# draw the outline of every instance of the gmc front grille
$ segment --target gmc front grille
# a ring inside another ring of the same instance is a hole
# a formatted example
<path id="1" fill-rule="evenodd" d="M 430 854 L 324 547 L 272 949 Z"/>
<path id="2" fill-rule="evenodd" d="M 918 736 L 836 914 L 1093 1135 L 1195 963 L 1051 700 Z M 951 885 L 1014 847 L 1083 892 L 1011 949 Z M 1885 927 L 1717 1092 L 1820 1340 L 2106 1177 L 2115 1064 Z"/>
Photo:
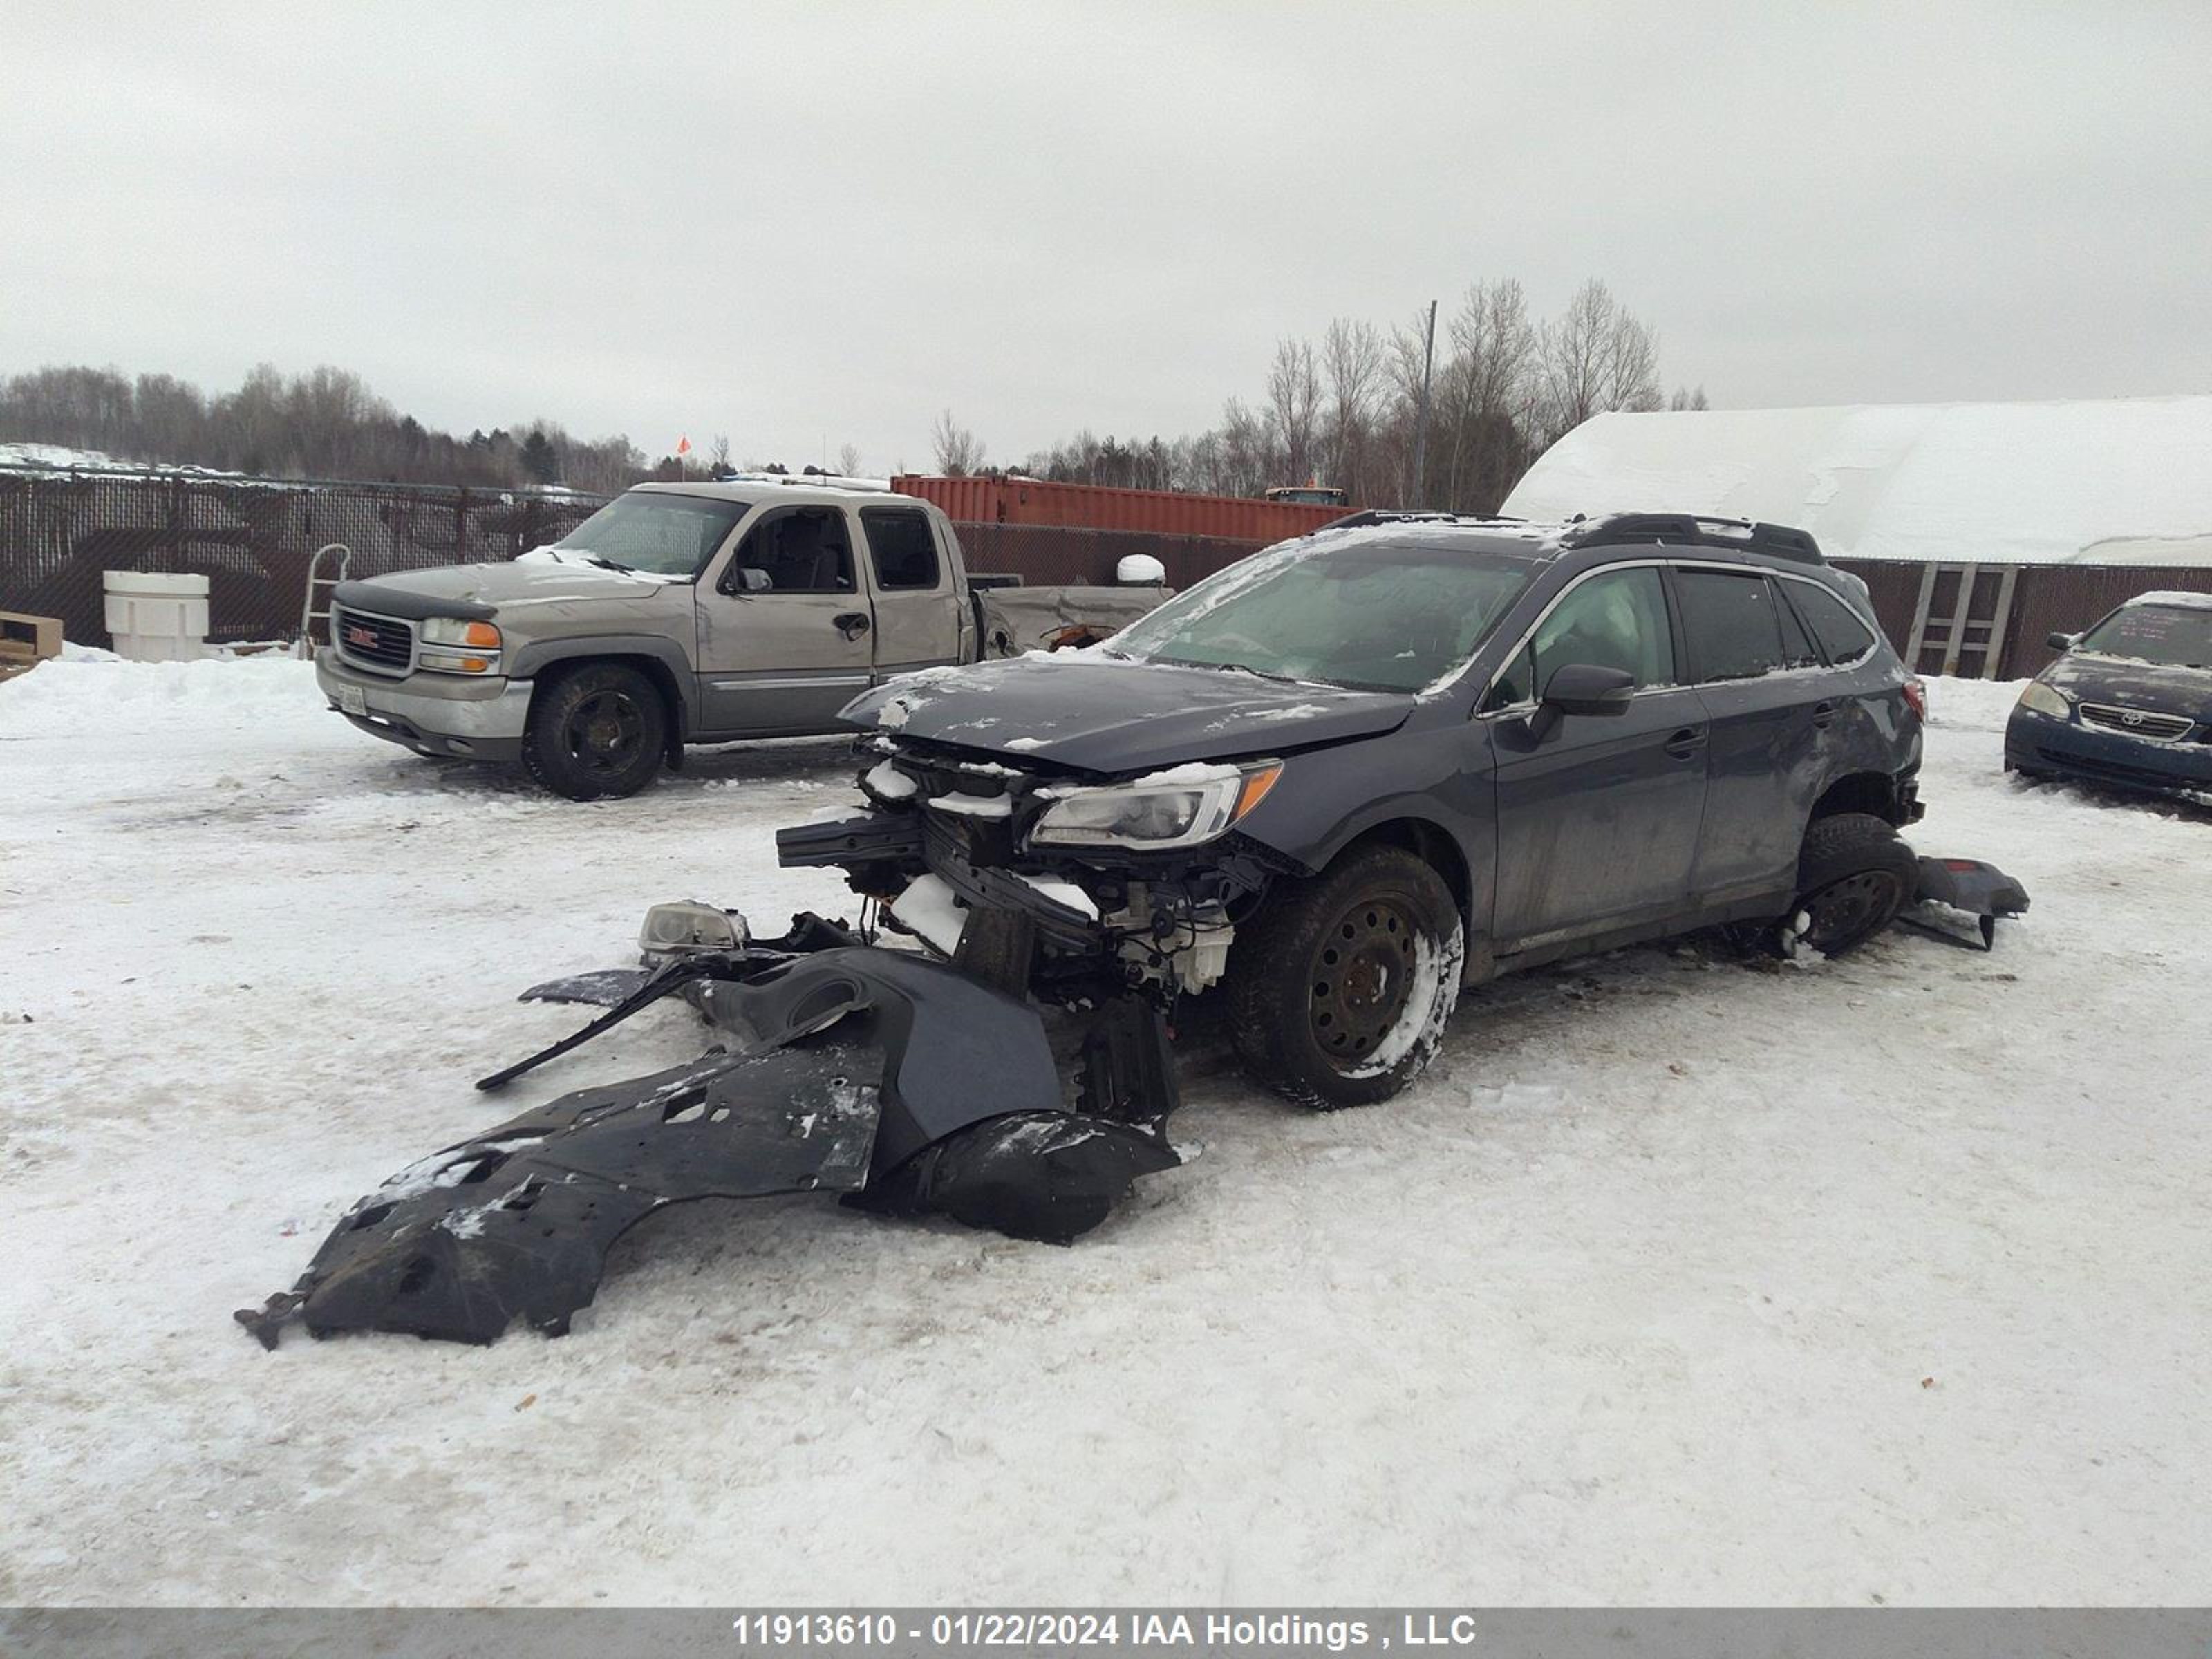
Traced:
<path id="1" fill-rule="evenodd" d="M 337 606 L 331 618 L 331 636 L 340 657 L 362 666 L 381 672 L 404 674 L 411 670 L 413 659 L 413 632 L 410 623 Z"/>

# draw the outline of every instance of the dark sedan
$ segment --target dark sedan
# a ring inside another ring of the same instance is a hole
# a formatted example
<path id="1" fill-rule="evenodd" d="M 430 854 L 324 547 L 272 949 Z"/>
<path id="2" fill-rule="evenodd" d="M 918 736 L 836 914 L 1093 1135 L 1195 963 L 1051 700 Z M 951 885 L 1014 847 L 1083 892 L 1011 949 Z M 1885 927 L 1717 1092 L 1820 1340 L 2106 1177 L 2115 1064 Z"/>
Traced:
<path id="1" fill-rule="evenodd" d="M 2158 793 L 2212 793 L 2212 593 L 2152 592 L 2132 599 L 2080 635 L 2052 635 L 2049 642 L 2063 653 L 2026 688 L 2007 725 L 2006 767 L 2029 777 L 2063 777 Z"/>

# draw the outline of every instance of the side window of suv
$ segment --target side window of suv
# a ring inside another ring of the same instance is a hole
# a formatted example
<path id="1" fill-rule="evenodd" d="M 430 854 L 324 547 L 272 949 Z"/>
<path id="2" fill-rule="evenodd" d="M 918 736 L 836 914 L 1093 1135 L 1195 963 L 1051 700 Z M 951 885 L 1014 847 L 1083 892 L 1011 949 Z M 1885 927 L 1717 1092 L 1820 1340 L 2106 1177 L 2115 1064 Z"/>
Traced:
<path id="1" fill-rule="evenodd" d="M 1501 674 L 1484 707 L 1492 710 L 1534 700 L 1557 668 L 1571 663 L 1621 669 L 1632 674 L 1638 689 L 1675 684 L 1672 641 L 1662 580 L 1656 568 L 1642 567 L 1604 572 L 1588 578 L 1571 588 L 1539 626 L 1531 641 Z"/>
<path id="2" fill-rule="evenodd" d="M 1775 601 L 1784 642 L 1784 667 L 1790 668 L 1820 667 L 1825 660 L 1793 605 L 1786 585 L 1771 580 L 1770 592 Z"/>
<path id="3" fill-rule="evenodd" d="M 1781 666 L 1785 660 L 1780 629 L 1768 582 L 1763 574 L 1686 568 L 1674 572 L 1692 680 L 1698 684 L 1759 678 Z"/>
<path id="4" fill-rule="evenodd" d="M 1790 582 L 1786 591 L 1793 605 L 1802 613 L 1832 665 L 1855 662 L 1875 644 L 1875 636 L 1863 622 L 1848 605 L 1823 587 L 1803 582 Z"/>
<path id="5" fill-rule="evenodd" d="M 860 516 L 878 587 L 890 591 L 934 589 L 939 584 L 939 560 L 929 521 L 923 513 L 908 510 L 869 507 L 861 510 Z"/>
<path id="6" fill-rule="evenodd" d="M 748 581 L 753 591 L 771 593 L 843 593 L 854 592 L 852 556 L 842 511 L 830 507 L 800 507 L 766 521 L 748 532 L 731 567 L 733 579 L 739 571 L 757 571 L 768 579 L 764 589 Z"/>

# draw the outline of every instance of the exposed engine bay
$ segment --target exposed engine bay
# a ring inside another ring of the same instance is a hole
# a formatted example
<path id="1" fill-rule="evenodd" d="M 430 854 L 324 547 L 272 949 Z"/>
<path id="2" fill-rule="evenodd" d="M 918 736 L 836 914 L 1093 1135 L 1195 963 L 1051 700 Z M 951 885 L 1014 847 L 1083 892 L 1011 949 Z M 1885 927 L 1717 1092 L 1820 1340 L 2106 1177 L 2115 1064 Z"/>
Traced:
<path id="1" fill-rule="evenodd" d="M 779 860 L 785 866 L 842 867 L 854 891 L 882 906 L 881 921 L 1009 992 L 1077 1008 L 1134 994 L 1163 1008 L 1211 988 L 1222 977 L 1237 929 L 1277 877 L 1296 868 L 1281 855 L 1237 836 L 1230 827 L 1266 796 L 1283 770 L 1279 761 L 1188 764 L 1107 784 L 984 760 L 945 745 L 877 737 L 872 751 L 881 757 L 860 779 L 869 811 L 778 832 Z M 1144 827 L 1145 851 L 1130 851 L 1121 837 L 1133 820 Z"/>

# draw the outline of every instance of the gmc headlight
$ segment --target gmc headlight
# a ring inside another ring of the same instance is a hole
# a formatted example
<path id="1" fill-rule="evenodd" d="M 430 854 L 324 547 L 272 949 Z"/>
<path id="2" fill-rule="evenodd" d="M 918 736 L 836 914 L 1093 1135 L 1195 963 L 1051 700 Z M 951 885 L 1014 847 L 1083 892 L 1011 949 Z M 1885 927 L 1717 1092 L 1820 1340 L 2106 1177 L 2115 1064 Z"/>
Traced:
<path id="1" fill-rule="evenodd" d="M 2023 690 L 2018 701 L 2018 706 L 2051 718 L 2063 720 L 2070 719 L 2072 706 L 2070 701 L 2062 693 L 2040 681 L 2032 681 Z"/>
<path id="2" fill-rule="evenodd" d="M 1271 761 L 1244 767 L 1183 767 L 1124 784 L 1062 789 L 1028 833 L 1029 843 L 1068 846 L 1110 845 L 1158 851 L 1196 846 L 1217 838 L 1261 802 L 1282 773 L 1282 763 Z"/>
<path id="3" fill-rule="evenodd" d="M 491 672 L 496 666 L 496 657 L 502 642 L 500 629 L 490 623 L 448 617 L 429 617 L 421 623 L 421 641 L 424 648 L 418 653 L 416 665 L 426 670 L 471 674 Z"/>

